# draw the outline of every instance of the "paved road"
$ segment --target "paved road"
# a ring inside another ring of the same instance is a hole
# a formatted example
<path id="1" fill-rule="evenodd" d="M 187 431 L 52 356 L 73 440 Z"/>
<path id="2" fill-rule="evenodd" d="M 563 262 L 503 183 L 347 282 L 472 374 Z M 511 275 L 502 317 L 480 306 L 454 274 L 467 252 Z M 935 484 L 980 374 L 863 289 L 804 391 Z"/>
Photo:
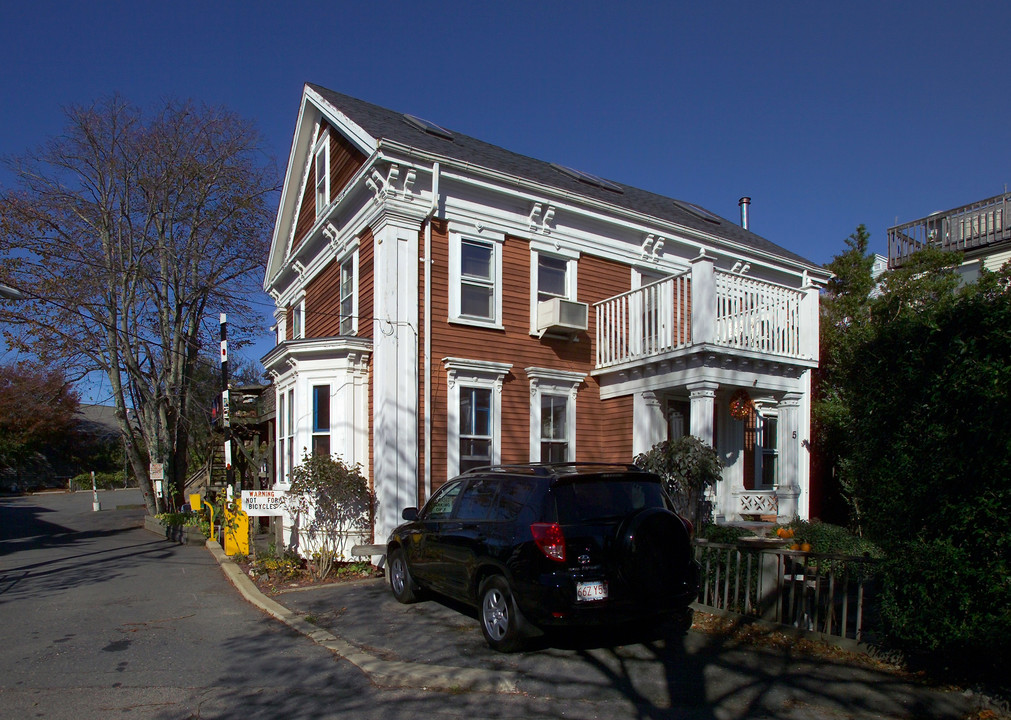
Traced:
<path id="1" fill-rule="evenodd" d="M 446 706 L 446 695 L 376 689 L 361 671 L 242 601 L 206 548 L 174 545 L 139 527 L 144 510 L 114 508 L 141 503 L 137 492 L 100 493 L 101 512 L 92 512 L 91 493 L 0 498 L 0 718 L 106 719 L 112 717 L 153 718 L 319 718 L 474 717 L 476 710 L 467 703 Z"/>
<path id="2" fill-rule="evenodd" d="M 929 692 L 888 674 L 775 652 L 732 648 L 694 632 L 686 638 L 611 638 L 580 635 L 545 642 L 534 651 L 506 657 L 492 653 L 483 645 L 476 621 L 437 601 L 405 607 L 393 602 L 382 583 L 368 582 L 284 595 L 278 599 L 380 661 L 422 668 L 438 665 L 503 672 L 516 679 L 517 693 L 504 695 L 455 689 L 435 693 L 422 687 L 381 688 L 355 666 L 257 610 L 240 597 L 206 548 L 173 545 L 139 527 L 143 513 L 136 492 L 102 493 L 102 512 L 92 512 L 90 493 L 0 499 L 0 718 L 236 718 L 469 718 L 720 718 L 963 718 L 969 709 L 961 696 Z"/>

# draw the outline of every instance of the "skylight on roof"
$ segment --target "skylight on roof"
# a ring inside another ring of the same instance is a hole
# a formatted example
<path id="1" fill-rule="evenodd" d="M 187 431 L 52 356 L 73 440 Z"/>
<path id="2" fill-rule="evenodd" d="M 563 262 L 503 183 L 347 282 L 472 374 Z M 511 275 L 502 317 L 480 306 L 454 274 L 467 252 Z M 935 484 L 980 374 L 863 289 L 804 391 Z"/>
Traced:
<path id="1" fill-rule="evenodd" d="M 433 135 L 452 141 L 454 137 L 452 133 L 444 128 L 432 122 L 416 116 L 408 114 L 403 115 L 406 122 L 418 129 Z"/>
<path id="2" fill-rule="evenodd" d="M 623 193 L 623 189 L 618 185 L 610 181 L 588 173 L 555 163 L 551 163 L 551 167 L 568 176 L 587 184 L 606 189 L 619 193 Z"/>
<path id="3" fill-rule="evenodd" d="M 674 200 L 675 205 L 682 209 L 699 218 L 712 223 L 717 224 L 721 224 L 721 219 L 717 216 L 701 207 L 692 203 L 678 200 Z"/>

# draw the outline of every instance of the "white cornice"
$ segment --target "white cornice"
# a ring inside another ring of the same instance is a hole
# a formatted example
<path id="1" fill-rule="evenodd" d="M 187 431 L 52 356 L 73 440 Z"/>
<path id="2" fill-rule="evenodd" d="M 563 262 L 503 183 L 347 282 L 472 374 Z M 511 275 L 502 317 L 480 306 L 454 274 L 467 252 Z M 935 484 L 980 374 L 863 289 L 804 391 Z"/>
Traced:
<path id="1" fill-rule="evenodd" d="M 677 235 L 740 258 L 760 263 L 772 270 L 800 275 L 806 270 L 809 275 L 824 276 L 825 282 L 831 276 L 827 271 L 814 264 L 786 258 L 716 235 L 590 197 L 570 192 L 521 177 L 418 149 L 384 138 L 379 143 L 380 153 L 392 161 L 391 153 L 401 153 L 406 156 L 416 158 L 427 164 L 439 162 L 445 178 L 471 184 L 493 192 L 504 193 L 520 198 L 526 203 L 542 203 L 545 208 L 549 204 L 555 205 L 559 213 L 563 210 L 609 224 L 616 224 L 644 233 L 650 232 L 666 236 Z M 550 198 L 564 198 L 564 204 Z M 481 177 L 493 182 L 481 182 Z"/>

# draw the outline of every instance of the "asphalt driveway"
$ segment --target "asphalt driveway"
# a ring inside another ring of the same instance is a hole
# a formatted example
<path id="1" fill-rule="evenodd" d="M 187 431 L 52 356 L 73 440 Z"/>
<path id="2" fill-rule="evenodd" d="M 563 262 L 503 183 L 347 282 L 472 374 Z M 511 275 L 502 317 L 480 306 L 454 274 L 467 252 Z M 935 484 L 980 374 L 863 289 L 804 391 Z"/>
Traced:
<path id="1" fill-rule="evenodd" d="M 656 633 L 646 636 L 631 630 L 587 630 L 545 636 L 524 652 L 505 656 L 486 647 L 474 612 L 444 600 L 430 599 L 409 606 L 395 602 L 384 580 L 368 580 L 284 593 L 274 598 L 314 626 L 325 630 L 366 654 L 401 667 L 433 667 L 464 670 L 468 679 L 479 673 L 508 680 L 508 691 L 535 697 L 549 697 L 570 703 L 571 714 L 580 715 L 579 707 L 612 707 L 616 714 L 603 716 L 666 717 L 736 718 L 750 717 L 843 718 L 965 718 L 972 712 L 972 702 L 962 694 L 928 688 L 907 677 L 867 666 L 800 654 L 789 648 L 735 646 L 723 638 L 693 631 L 684 635 Z M 451 676 L 443 688 L 454 689 Z"/>

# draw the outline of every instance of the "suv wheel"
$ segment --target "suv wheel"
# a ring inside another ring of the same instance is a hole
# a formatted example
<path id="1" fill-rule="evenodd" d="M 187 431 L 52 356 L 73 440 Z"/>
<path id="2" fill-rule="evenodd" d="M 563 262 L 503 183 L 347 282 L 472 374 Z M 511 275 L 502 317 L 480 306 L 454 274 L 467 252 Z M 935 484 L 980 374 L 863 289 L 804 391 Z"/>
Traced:
<path id="1" fill-rule="evenodd" d="M 390 586 L 394 596 L 400 603 L 409 604 L 415 602 L 418 598 L 418 591 L 408 569 L 404 552 L 400 547 L 390 554 L 389 572 Z"/>
<path id="2" fill-rule="evenodd" d="M 482 631 L 488 645 L 493 649 L 500 652 L 513 652 L 519 649 L 522 645 L 525 622 L 516 604 L 508 583 L 502 575 L 492 575 L 482 582 L 479 591 L 479 615 Z"/>

